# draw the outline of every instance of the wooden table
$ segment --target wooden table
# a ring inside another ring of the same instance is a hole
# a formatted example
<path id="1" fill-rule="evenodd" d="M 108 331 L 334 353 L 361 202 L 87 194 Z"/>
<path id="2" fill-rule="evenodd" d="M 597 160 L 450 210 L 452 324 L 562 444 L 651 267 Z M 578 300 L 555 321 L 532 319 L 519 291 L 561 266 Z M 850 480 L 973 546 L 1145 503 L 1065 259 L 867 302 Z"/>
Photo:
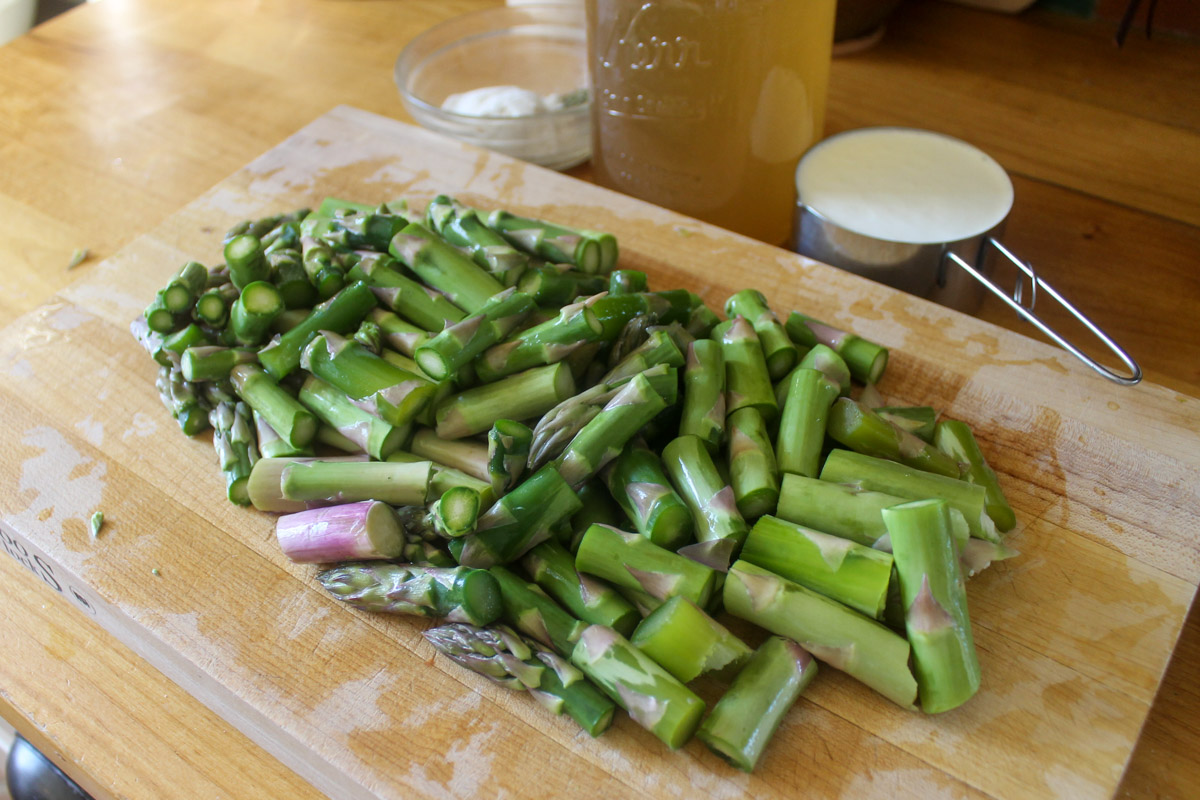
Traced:
<path id="1" fill-rule="evenodd" d="M 237 3 L 232 0 L 110 1 L 72 10 L 0 50 L 0 326 L 37 307 L 80 274 L 66 271 L 73 249 L 87 247 L 95 260 L 111 255 L 228 174 L 339 102 L 405 119 L 390 78 L 390 67 L 403 42 L 443 17 L 493 3 L 463 0 Z M 972 141 L 992 153 L 1014 176 L 1017 197 L 1005 241 L 1140 359 L 1150 380 L 1192 395 L 1200 394 L 1200 148 L 1200 43 L 1131 37 L 1121 52 L 1110 46 L 1111 30 L 1043 13 L 1008 18 L 934 2 L 909 2 L 890 24 L 884 41 L 874 49 L 834 63 L 828 132 L 876 124 L 927 126 Z M 7 603 L 0 622 L 0 712 L 98 797 L 316 797 L 315 790 L 66 603 L 39 576 L 11 559 L 0 559 Z M 1194 608 L 1120 791 L 1134 797 L 1186 797 L 1200 795 L 1200 739 L 1191 723 L 1200 711 L 1200 622 Z M 994 302 L 980 316 L 1024 333 L 1029 330 Z"/>

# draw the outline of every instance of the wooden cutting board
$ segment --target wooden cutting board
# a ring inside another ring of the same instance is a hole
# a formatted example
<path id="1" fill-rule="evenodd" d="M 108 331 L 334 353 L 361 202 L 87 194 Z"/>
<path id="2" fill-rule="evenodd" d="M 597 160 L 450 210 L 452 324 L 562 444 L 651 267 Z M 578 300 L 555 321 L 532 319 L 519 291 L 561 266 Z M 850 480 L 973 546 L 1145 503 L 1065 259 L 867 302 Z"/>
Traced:
<path id="1" fill-rule="evenodd" d="M 0 538 L 6 550 L 87 614 L 320 789 L 334 798 L 498 795 L 569 796 L 890 797 L 895 795 L 1104 798 L 1117 786 L 1200 580 L 1200 401 L 1153 385 L 1116 388 L 1057 349 L 814 262 L 546 170 L 458 144 L 391 120 L 342 106 L 317 120 L 85 275 L 53 301 L 0 332 Z M 313 579 L 315 568 L 290 564 L 277 550 L 271 516 L 228 504 L 208 436 L 187 440 L 162 408 L 154 388 L 155 365 L 128 334 L 128 325 L 185 259 L 219 262 L 221 233 L 240 219 L 317 204 L 326 194 L 373 202 L 405 195 L 418 207 L 443 191 L 482 207 L 498 207 L 618 234 L 624 266 L 647 270 L 654 288 L 688 287 L 718 309 L 733 290 L 757 286 L 778 310 L 797 308 L 890 346 L 893 359 L 880 389 L 898 403 L 929 404 L 974 426 L 1020 521 L 1008 542 L 1022 554 L 969 581 L 969 599 L 983 674 L 983 689 L 966 707 L 934 718 L 904 711 L 828 667 L 790 713 L 755 775 L 735 772 L 695 741 L 674 754 L 624 716 L 596 741 L 536 704 L 438 658 L 420 635 L 424 622 L 361 614 L 328 598 Z M 108 520 L 97 540 L 87 530 L 95 509 Z"/>

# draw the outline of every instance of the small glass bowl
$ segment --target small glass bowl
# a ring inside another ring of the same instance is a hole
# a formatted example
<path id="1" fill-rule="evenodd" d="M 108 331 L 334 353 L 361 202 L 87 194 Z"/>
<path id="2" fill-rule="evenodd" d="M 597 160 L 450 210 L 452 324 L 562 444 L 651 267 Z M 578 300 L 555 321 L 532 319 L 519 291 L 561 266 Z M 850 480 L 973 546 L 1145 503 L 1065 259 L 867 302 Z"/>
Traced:
<path id="1" fill-rule="evenodd" d="M 588 86 L 585 23 L 582 8 L 560 4 L 494 8 L 465 14 L 436 25 L 412 40 L 400 54 L 393 73 L 406 109 L 421 126 L 454 138 L 557 170 L 567 169 L 589 159 L 591 150 L 590 101 L 522 117 L 472 116 L 440 108 L 449 95 L 489 86 L 516 86 L 543 95 L 572 93 Z"/>

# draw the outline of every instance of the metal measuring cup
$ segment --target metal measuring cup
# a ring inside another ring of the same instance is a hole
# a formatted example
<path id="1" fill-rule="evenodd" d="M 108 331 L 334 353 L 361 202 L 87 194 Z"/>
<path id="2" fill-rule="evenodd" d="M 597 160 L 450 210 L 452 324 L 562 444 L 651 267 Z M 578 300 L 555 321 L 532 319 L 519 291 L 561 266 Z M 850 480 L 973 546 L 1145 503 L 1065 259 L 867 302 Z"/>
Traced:
<path id="1" fill-rule="evenodd" d="M 1122 385 L 1134 385 L 1142 379 L 1142 369 L 1115 341 L 1037 274 L 1032 265 L 1016 256 L 999 241 L 1012 203 L 1011 181 L 997 163 L 995 167 L 1008 183 L 1008 201 L 998 222 L 950 241 L 908 242 L 861 233 L 834 222 L 800 193 L 796 210 L 792 249 L 803 255 L 969 314 L 977 311 L 987 290 L 996 295 L 1019 315 L 1103 377 Z M 1039 294 L 1047 295 L 1075 317 L 1130 369 L 1127 375 L 1119 374 L 1091 358 L 1033 313 Z M 1018 281 L 1010 293 L 991 278 L 997 265 L 1004 258 L 1018 269 Z M 865 131 L 930 134 L 976 151 L 980 157 L 991 161 L 990 157 L 967 143 L 932 132 L 900 128 L 865 129 Z M 806 160 L 823 147 L 842 137 L 865 132 L 859 129 L 828 138 L 807 153 L 797 169 L 798 182 Z"/>

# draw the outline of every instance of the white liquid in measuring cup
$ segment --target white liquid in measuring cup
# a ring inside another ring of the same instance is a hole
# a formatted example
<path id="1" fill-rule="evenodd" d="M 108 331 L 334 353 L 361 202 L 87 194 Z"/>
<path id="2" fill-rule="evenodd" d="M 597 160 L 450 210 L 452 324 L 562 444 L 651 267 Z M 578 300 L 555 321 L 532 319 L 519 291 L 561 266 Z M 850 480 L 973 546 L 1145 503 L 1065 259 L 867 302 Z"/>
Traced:
<path id="1" fill-rule="evenodd" d="M 985 233 L 1004 219 L 1012 206 L 1013 186 L 1003 168 L 986 153 L 962 141 L 932 132 L 899 128 L 869 128 L 837 135 L 814 147 L 801 161 L 796 174 L 798 200 L 828 221 L 859 234 L 893 242 L 920 244 L 958 241 Z"/>

